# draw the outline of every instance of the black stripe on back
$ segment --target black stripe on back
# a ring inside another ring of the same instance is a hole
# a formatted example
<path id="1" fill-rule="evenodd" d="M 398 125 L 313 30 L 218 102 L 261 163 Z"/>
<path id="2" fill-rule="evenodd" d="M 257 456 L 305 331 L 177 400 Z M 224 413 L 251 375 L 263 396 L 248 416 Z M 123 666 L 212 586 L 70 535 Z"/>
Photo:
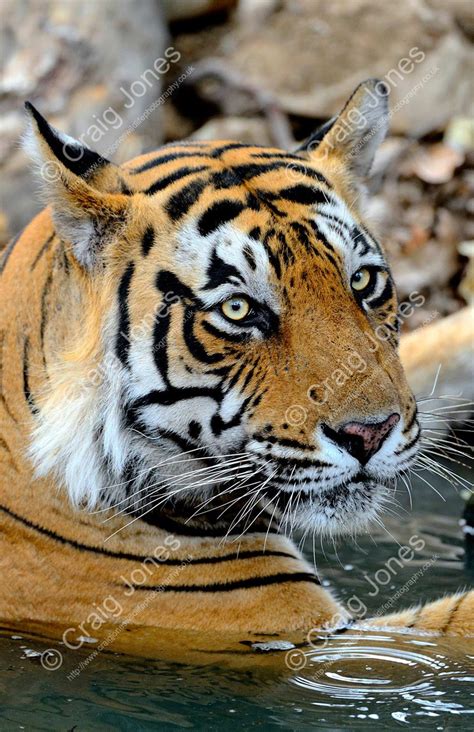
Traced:
<path id="1" fill-rule="evenodd" d="M 103 547 L 87 545 L 65 537 L 41 526 L 15 513 L 6 507 L 0 505 L 1 510 L 15 520 L 20 522 L 26 527 L 62 544 L 82 551 L 86 551 L 116 559 L 141 562 L 150 559 L 150 555 L 142 555 L 130 553 L 114 552 Z M 267 551 L 248 550 L 228 554 L 221 556 L 200 557 L 186 558 L 186 564 L 195 565 L 217 564 L 223 562 L 235 561 L 258 558 L 264 556 L 284 557 L 297 560 L 293 554 L 281 551 Z M 184 560 L 176 559 L 157 560 L 159 565 L 176 566 L 182 565 Z"/>
<path id="2" fill-rule="evenodd" d="M 212 174 L 212 183 L 216 189 L 229 188 L 233 186 L 237 186 L 241 184 L 241 180 L 236 174 L 233 168 L 225 168 Z"/>
<path id="3" fill-rule="evenodd" d="M 30 267 L 30 271 L 33 271 L 40 260 L 49 248 L 51 243 L 55 236 L 54 232 L 46 241 L 41 247 L 32 263 Z"/>
<path id="4" fill-rule="evenodd" d="M 29 381 L 29 356 L 30 344 L 29 337 L 25 337 L 24 343 L 23 358 L 23 390 L 25 398 L 28 404 L 30 410 L 33 414 L 37 412 L 31 392 Z"/>
<path id="5" fill-rule="evenodd" d="M 305 582 L 318 585 L 320 584 L 318 578 L 313 573 L 299 572 L 278 573 L 273 575 L 266 575 L 231 581 L 227 582 L 198 585 L 171 585 L 165 584 L 156 586 L 132 585 L 137 590 L 160 592 L 225 592 L 244 589 L 256 588 L 276 584 Z"/>
<path id="6" fill-rule="evenodd" d="M 22 232 L 21 231 L 18 235 L 13 238 L 7 246 L 5 250 L 0 258 L 0 274 L 2 274 L 5 268 L 9 258 L 13 251 L 15 246 L 18 241 L 20 237 Z"/>
<path id="7" fill-rule="evenodd" d="M 44 338 L 48 316 L 48 307 L 47 309 L 48 300 L 53 278 L 52 272 L 49 272 L 47 279 L 43 288 L 41 299 L 41 310 L 40 333 L 40 340 L 41 348 L 43 359 L 44 366 L 46 367 L 46 359 L 44 351 Z"/>

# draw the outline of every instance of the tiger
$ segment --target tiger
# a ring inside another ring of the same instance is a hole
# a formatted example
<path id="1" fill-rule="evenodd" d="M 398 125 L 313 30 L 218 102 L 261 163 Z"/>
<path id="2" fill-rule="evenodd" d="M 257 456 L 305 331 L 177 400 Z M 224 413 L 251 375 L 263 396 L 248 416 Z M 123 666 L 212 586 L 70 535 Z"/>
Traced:
<path id="1" fill-rule="evenodd" d="M 119 166 L 51 126 L 31 103 L 26 103 L 29 125 L 24 144 L 41 175 L 46 207 L 5 250 L 0 267 L 0 414 L 1 499 L 0 504 L 0 626 L 5 629 L 26 629 L 79 648 L 84 638 L 123 624 L 110 646 L 132 653 L 174 633 L 212 633 L 267 638 L 368 627 L 468 637 L 474 633 L 474 591 L 467 591 L 371 619 L 356 618 L 327 588 L 292 538 L 294 532 L 331 537 L 369 530 L 386 505 L 397 477 L 417 458 L 421 433 L 417 407 L 398 354 L 397 296 L 385 253 L 365 217 L 366 181 L 377 149 L 388 132 L 388 87 L 372 78 L 359 85 L 340 112 L 293 152 L 227 140 L 172 142 Z"/>

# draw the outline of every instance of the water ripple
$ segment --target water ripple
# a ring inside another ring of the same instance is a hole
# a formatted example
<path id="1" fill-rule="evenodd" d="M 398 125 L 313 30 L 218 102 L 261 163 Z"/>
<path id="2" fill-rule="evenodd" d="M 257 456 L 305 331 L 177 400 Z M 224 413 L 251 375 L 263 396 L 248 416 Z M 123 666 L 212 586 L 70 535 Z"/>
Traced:
<path id="1" fill-rule="evenodd" d="M 290 683 L 315 696 L 311 704 L 318 707 L 353 707 L 353 719 L 379 718 L 381 702 L 385 713 L 390 710 L 393 719 L 409 723 L 411 717 L 470 714 L 474 712 L 456 699 L 458 681 L 472 682 L 472 664 L 468 656 L 449 656 L 436 642 L 410 638 L 376 635 L 362 638 L 355 634 L 333 638 L 325 648 L 310 650 L 305 653 L 306 663 L 303 670 L 291 678 Z M 361 702 L 367 706 L 360 707 Z"/>

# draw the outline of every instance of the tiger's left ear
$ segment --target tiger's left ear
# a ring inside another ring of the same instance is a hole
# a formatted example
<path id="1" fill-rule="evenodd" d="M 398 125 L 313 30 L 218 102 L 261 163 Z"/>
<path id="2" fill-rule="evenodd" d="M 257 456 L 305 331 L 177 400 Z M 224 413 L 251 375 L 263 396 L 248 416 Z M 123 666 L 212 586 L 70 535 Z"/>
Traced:
<path id="1" fill-rule="evenodd" d="M 73 254 L 84 267 L 91 268 L 97 263 L 103 250 L 124 224 L 130 200 L 129 192 L 125 180 L 125 172 L 78 141 L 54 129 L 28 101 L 25 105 L 29 118 L 29 128 L 24 139 L 24 147 L 39 167 L 45 198 L 52 207 L 54 224 L 59 236 L 72 245 Z"/>
<path id="2" fill-rule="evenodd" d="M 354 188 L 358 188 L 370 172 L 376 151 L 387 134 L 389 117 L 388 102 L 389 89 L 385 83 L 376 79 L 370 79 L 360 84 L 349 99 L 339 115 L 328 121 L 300 146 L 299 151 L 306 151 L 314 162 L 330 159 L 340 163 L 348 174 Z"/>

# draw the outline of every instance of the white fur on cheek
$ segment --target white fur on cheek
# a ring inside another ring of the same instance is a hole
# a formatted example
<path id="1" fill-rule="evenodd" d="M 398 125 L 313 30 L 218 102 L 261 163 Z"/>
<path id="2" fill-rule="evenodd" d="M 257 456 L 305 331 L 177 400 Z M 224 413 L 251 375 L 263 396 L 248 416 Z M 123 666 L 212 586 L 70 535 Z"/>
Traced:
<path id="1" fill-rule="evenodd" d="M 72 503 L 77 506 L 85 504 L 90 508 L 97 505 L 104 482 L 103 463 L 96 436 L 100 426 L 100 417 L 98 413 L 96 388 L 91 386 L 86 387 L 66 388 L 56 385 L 50 395 L 41 405 L 33 433 L 29 453 L 35 467 L 37 477 L 43 477 L 52 473 L 60 483 L 66 486 Z M 58 396 L 62 392 L 62 398 Z"/>

